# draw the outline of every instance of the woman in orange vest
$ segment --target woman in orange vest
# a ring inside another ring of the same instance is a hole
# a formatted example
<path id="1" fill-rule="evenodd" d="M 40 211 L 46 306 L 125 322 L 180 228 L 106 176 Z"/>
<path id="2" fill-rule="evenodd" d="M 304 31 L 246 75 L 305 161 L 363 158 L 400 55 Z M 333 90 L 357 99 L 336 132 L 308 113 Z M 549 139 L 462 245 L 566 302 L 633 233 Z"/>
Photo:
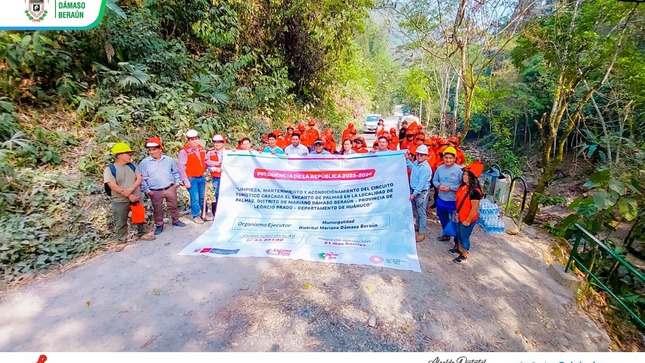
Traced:
<path id="1" fill-rule="evenodd" d="M 479 217 L 478 212 L 480 201 L 482 198 L 482 194 L 478 179 L 483 170 L 483 164 L 476 161 L 463 168 L 462 182 L 456 192 L 456 208 L 455 212 L 458 217 L 455 240 L 455 244 L 453 248 L 448 251 L 451 253 L 459 253 L 459 256 L 452 260 L 456 263 L 461 263 L 466 261 L 468 257 L 470 246 L 470 237 Z"/>
<path id="2" fill-rule="evenodd" d="M 178 163 L 181 180 L 188 190 L 190 197 L 190 204 L 193 221 L 197 224 L 203 224 L 204 220 L 211 221 L 214 219 L 202 213 L 205 200 L 205 182 L 204 173 L 206 169 L 206 164 L 205 159 L 206 151 L 199 141 L 200 137 L 197 131 L 190 129 L 185 135 L 188 141 L 186 145 L 179 151 L 178 158 Z"/>

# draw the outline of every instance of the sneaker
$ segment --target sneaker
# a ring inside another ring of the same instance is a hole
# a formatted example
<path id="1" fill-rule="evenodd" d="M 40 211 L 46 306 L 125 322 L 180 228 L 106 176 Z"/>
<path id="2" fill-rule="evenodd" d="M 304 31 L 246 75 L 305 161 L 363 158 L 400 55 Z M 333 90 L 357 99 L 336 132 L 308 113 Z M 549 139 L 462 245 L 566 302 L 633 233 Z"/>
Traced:
<path id="1" fill-rule="evenodd" d="M 139 240 L 147 241 L 151 241 L 156 239 L 157 238 L 153 235 L 149 234 L 145 234 L 138 237 Z"/>
<path id="2" fill-rule="evenodd" d="M 208 221 L 213 221 L 213 217 L 208 215 L 205 215 L 201 217 L 203 219 L 201 220 Z"/>
<path id="3" fill-rule="evenodd" d="M 156 226 L 154 233 L 154 235 L 158 235 L 162 233 L 163 231 L 163 226 Z"/>
<path id="4" fill-rule="evenodd" d="M 467 259 L 468 258 L 463 255 L 460 254 L 459 256 L 453 259 L 453 262 L 458 263 L 462 263 L 466 262 Z"/>
<path id="5" fill-rule="evenodd" d="M 416 242 L 418 243 L 422 241 L 426 238 L 426 235 L 423 233 L 417 233 L 416 236 Z"/>
<path id="6" fill-rule="evenodd" d="M 448 252 L 451 254 L 460 253 L 460 251 L 456 248 L 451 248 L 453 249 L 449 249 Z"/>
<path id="7" fill-rule="evenodd" d="M 436 238 L 438 239 L 436 240 L 441 241 L 450 241 L 451 237 L 446 235 L 442 235 Z"/>
<path id="8" fill-rule="evenodd" d="M 198 216 L 193 218 L 193 222 L 196 224 L 204 224 L 204 220 L 200 217 Z"/>
<path id="9" fill-rule="evenodd" d="M 185 227 L 186 225 L 186 224 L 179 220 L 178 220 L 174 222 L 173 221 L 172 225 L 178 227 Z"/>

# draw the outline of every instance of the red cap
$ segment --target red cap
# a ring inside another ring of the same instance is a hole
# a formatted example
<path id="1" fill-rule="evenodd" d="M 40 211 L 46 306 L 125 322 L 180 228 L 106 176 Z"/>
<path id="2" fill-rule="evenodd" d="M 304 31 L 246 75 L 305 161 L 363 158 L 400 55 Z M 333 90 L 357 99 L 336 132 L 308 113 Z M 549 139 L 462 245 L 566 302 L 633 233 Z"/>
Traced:
<path id="1" fill-rule="evenodd" d="M 159 137 L 152 137 L 147 140 L 145 146 L 146 148 L 151 147 L 157 147 L 161 148 L 163 147 L 161 141 Z"/>
<path id="2" fill-rule="evenodd" d="M 303 131 L 305 130 L 305 126 L 303 124 L 299 124 L 298 126 L 298 130 Z"/>
<path id="3" fill-rule="evenodd" d="M 310 119 L 310 121 L 308 123 L 309 126 L 315 126 L 315 121 L 312 119 Z"/>

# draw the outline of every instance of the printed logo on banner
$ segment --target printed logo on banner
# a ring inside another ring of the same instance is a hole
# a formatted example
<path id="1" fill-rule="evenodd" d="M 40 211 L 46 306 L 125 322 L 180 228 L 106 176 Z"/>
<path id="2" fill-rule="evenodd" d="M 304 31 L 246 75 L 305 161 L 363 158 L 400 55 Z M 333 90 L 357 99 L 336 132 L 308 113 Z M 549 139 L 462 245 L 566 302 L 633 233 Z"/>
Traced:
<path id="1" fill-rule="evenodd" d="M 34 23 L 38 23 L 43 20 L 46 16 L 48 12 L 45 8 L 45 0 L 27 0 L 27 9 L 25 12 L 26 16 Z"/>
<path id="2" fill-rule="evenodd" d="M 267 249 L 266 252 L 267 255 L 288 256 L 290 256 L 292 250 L 284 249 Z"/>
<path id="3" fill-rule="evenodd" d="M 47 360 L 47 356 L 43 354 L 41 355 L 40 355 L 37 362 L 35 363 L 45 363 Z"/>
<path id="4" fill-rule="evenodd" d="M 374 255 L 370 257 L 370 261 L 373 263 L 380 264 L 384 262 L 384 259 L 380 256 Z"/>
<path id="5" fill-rule="evenodd" d="M 338 253 L 332 252 L 322 252 L 318 254 L 318 255 L 321 260 L 337 260 L 343 255 Z"/>
<path id="6" fill-rule="evenodd" d="M 407 261 L 405 260 L 393 258 L 388 258 L 384 260 L 386 264 L 400 265 L 407 264 Z"/>
<path id="7" fill-rule="evenodd" d="M 201 248 L 203 249 L 198 249 L 193 252 L 203 253 L 207 253 L 210 252 L 211 248 Z"/>
<path id="8" fill-rule="evenodd" d="M 210 253 L 222 255 L 229 255 L 236 254 L 241 250 L 239 249 L 227 249 L 211 248 L 209 252 Z"/>

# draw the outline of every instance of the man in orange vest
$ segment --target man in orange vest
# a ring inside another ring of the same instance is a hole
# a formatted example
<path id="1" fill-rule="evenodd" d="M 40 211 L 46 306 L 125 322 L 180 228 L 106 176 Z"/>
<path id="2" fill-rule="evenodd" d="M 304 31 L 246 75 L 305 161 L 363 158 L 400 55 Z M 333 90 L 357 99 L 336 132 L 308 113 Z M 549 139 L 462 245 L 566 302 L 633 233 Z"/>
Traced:
<path id="1" fill-rule="evenodd" d="M 214 147 L 208 150 L 205 157 L 207 169 L 209 170 L 212 180 L 213 189 L 215 197 L 215 201 L 211 203 L 211 210 L 214 217 L 218 201 L 219 199 L 220 184 L 221 174 L 223 169 L 224 151 L 229 149 L 224 147 L 226 140 L 221 134 L 215 134 L 212 139 Z"/>
<path id="2" fill-rule="evenodd" d="M 390 131 L 388 141 L 388 149 L 391 150 L 396 150 L 399 146 L 399 139 L 397 135 L 397 131 L 396 128 L 391 128 Z"/>
<path id="3" fill-rule="evenodd" d="M 302 138 L 301 141 L 304 145 L 310 148 L 311 148 L 316 140 L 320 139 L 320 135 L 319 131 L 315 128 L 316 124 L 314 120 L 312 118 L 308 123 L 309 129 L 306 130 L 305 133 Z"/>
<path id="4" fill-rule="evenodd" d="M 459 165 L 463 165 L 466 161 L 465 155 L 464 154 L 460 148 L 458 148 L 459 142 L 459 138 L 454 136 L 450 138 L 449 137 L 448 142 L 451 144 L 449 145 L 454 147 L 457 153 L 456 155 L 456 159 L 455 163 Z"/>
<path id="5" fill-rule="evenodd" d="M 188 190 L 190 197 L 190 204 L 193 221 L 197 224 L 202 224 L 206 221 L 212 221 L 213 218 L 201 213 L 205 202 L 205 182 L 204 173 L 206 169 L 206 151 L 199 141 L 200 137 L 196 130 L 191 129 L 186 133 L 187 143 L 178 153 L 178 162 L 181 180 Z"/>
<path id="6" fill-rule="evenodd" d="M 350 138 L 350 133 L 353 128 L 354 130 L 354 124 L 352 123 L 348 123 L 347 128 L 343 131 L 342 135 L 341 142 L 346 139 L 349 138 Z"/>
<path id="7" fill-rule="evenodd" d="M 331 153 L 331 154 L 335 154 L 337 153 L 335 140 L 334 141 L 333 135 L 333 131 L 330 129 L 326 129 L 323 134 L 324 149 Z"/>

